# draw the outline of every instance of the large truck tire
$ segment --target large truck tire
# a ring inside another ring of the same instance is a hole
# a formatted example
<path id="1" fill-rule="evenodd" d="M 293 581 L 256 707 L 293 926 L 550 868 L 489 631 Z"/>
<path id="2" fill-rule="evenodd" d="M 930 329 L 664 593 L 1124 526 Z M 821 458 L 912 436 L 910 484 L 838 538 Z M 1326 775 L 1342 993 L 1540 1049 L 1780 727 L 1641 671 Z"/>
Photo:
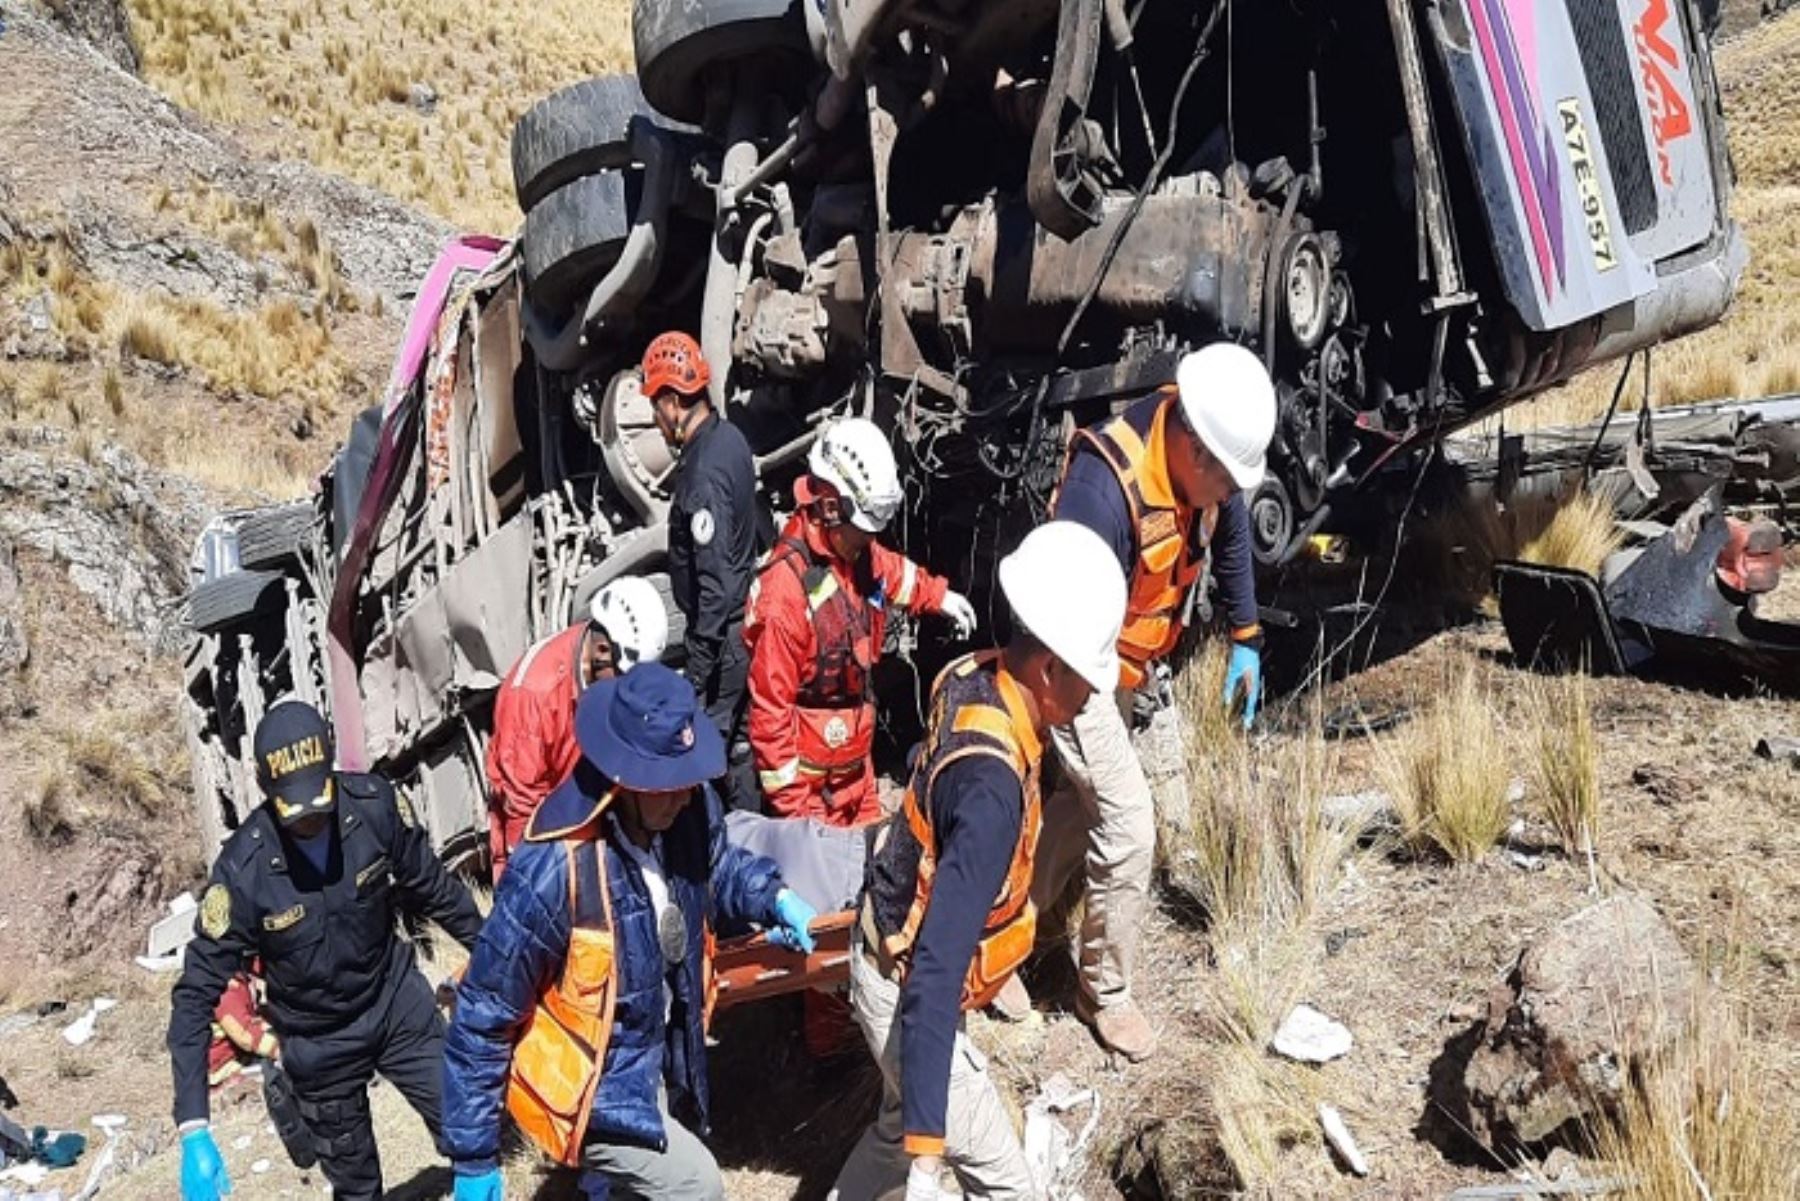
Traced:
<path id="1" fill-rule="evenodd" d="M 812 54 L 800 5 L 810 0 L 634 0 L 632 25 L 637 73 L 645 97 L 656 110 L 674 120 L 699 125 L 706 111 L 706 78 L 731 61 L 754 58 L 773 77 L 810 78 Z M 782 61 L 791 57 L 795 70 Z"/>
<path id="2" fill-rule="evenodd" d="M 630 228 L 630 204 L 638 179 L 613 169 L 573 181 L 540 199 L 526 215 L 523 244 L 529 300 L 540 311 L 561 316 L 618 258 Z"/>
<path id="3" fill-rule="evenodd" d="M 528 110 L 515 126 L 510 145 L 515 192 L 521 211 L 527 213 L 546 196 L 576 180 L 606 169 L 618 170 L 629 166 L 628 136 L 631 118 L 652 113 L 635 78 L 627 74 L 597 76 L 558 91 Z"/>
<path id="4" fill-rule="evenodd" d="M 253 616 L 278 611 L 286 601 L 285 576 L 279 571 L 241 570 L 202 584 L 190 594 L 187 607 L 189 625 L 198 632 L 213 632 L 231 626 Z"/>
<path id="5" fill-rule="evenodd" d="M 240 565 L 245 568 L 279 568 L 298 563 L 300 546 L 310 532 L 316 514 L 312 502 L 296 502 L 259 511 L 243 519 L 238 525 L 237 536 Z"/>

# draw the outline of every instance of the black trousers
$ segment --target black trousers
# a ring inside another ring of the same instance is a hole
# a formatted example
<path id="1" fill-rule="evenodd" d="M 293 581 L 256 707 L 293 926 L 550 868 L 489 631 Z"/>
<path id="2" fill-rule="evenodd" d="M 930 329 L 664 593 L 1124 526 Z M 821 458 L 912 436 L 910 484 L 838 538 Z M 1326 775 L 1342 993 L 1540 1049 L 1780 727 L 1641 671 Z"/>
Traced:
<path id="1" fill-rule="evenodd" d="M 314 1037 L 292 1036 L 282 1042 L 282 1064 L 292 1082 L 298 1108 L 311 1135 L 320 1167 L 339 1201 L 376 1201 L 383 1196 L 381 1168 L 370 1115 L 369 1084 L 377 1072 L 398 1090 L 423 1120 L 441 1151 L 444 1022 L 437 1009 L 432 988 L 416 969 L 410 968 L 389 992 L 388 1004 L 375 1006 L 341 1031 Z"/>
<path id="2" fill-rule="evenodd" d="M 733 622 L 729 627 L 719 663 L 713 675 L 712 697 L 705 706 L 707 714 L 726 742 L 727 772 L 721 783 L 721 798 L 729 809 L 761 812 L 762 802 L 747 736 L 746 717 L 748 700 L 747 683 L 749 656 L 743 640 L 741 623 Z"/>

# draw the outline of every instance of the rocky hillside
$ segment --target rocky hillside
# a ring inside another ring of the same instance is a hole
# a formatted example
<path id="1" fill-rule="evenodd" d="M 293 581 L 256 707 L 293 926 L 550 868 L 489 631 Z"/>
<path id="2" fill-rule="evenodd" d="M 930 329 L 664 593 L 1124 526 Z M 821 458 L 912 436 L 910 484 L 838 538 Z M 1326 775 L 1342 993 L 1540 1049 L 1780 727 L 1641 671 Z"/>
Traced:
<path id="1" fill-rule="evenodd" d="M 139 944 L 148 915 L 197 874 L 181 731 L 171 719 L 180 691 L 178 611 L 194 537 L 215 511 L 251 500 L 302 494 L 351 414 L 378 398 L 411 288 L 449 231 L 397 201 L 299 163 L 257 159 L 238 138 L 178 109 L 128 71 L 136 55 L 116 5 L 60 4 L 54 13 L 0 1 L 0 292 L 0 745 L 0 907 L 11 926 L 0 946 L 0 988 L 52 988 L 46 978 L 99 951 L 115 962 Z"/>

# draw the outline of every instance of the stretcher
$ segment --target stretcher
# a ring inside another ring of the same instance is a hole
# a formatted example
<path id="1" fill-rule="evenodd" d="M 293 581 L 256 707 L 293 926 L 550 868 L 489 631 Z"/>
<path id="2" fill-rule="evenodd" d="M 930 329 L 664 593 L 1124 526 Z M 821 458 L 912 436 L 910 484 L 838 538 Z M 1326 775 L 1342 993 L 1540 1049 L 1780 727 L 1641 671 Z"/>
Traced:
<path id="1" fill-rule="evenodd" d="M 720 940 L 715 950 L 713 966 L 718 1008 L 722 1009 L 810 988 L 832 989 L 848 981 L 852 929 L 855 923 L 855 909 L 845 909 L 816 917 L 809 927 L 815 941 L 815 950 L 807 954 L 777 946 L 763 933 Z"/>

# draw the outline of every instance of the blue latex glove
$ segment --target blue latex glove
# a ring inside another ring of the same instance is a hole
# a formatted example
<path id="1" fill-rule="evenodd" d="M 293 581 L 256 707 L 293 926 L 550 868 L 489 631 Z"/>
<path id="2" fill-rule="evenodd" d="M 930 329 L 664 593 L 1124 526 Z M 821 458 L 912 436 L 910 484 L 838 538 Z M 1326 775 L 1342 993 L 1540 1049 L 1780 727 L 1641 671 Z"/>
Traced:
<path id="1" fill-rule="evenodd" d="M 1231 649 L 1224 692 L 1223 702 L 1229 709 L 1241 688 L 1244 696 L 1243 727 L 1248 730 L 1252 725 L 1259 705 L 1262 681 L 1260 651 L 1253 646 L 1235 642 Z"/>
<path id="2" fill-rule="evenodd" d="M 190 1131 L 182 1136 L 181 1191 L 182 1201 L 215 1201 L 231 1193 L 231 1182 L 220 1154 L 209 1128 L 202 1127 Z"/>
<path id="3" fill-rule="evenodd" d="M 454 1178 L 453 1201 L 503 1201 L 503 1181 L 501 1172 L 496 1168 L 482 1173 L 469 1175 L 457 1174 Z"/>
<path id="4" fill-rule="evenodd" d="M 815 942 L 809 930 L 810 924 L 816 916 L 816 911 L 803 899 L 790 889 L 784 888 L 777 895 L 775 907 L 779 925 L 769 929 L 768 936 L 771 942 L 791 950 L 809 953 L 815 949 Z"/>

